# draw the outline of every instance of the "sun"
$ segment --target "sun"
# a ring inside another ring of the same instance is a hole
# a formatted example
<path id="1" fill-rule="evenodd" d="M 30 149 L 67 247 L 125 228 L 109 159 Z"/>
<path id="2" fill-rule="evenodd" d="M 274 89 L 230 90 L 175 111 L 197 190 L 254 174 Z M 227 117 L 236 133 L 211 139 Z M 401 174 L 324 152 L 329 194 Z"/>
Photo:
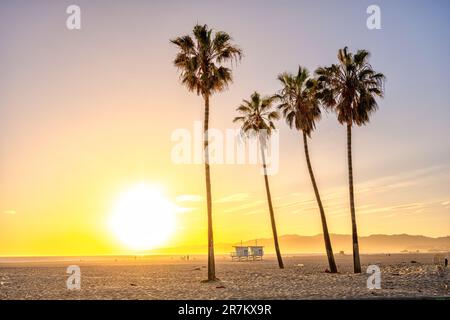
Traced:
<path id="1" fill-rule="evenodd" d="M 166 242 L 175 231 L 176 215 L 176 207 L 161 193 L 157 187 L 142 183 L 128 189 L 121 193 L 115 202 L 110 220 L 110 227 L 112 231 L 122 244 L 133 250 L 139 251 L 153 249 Z"/>

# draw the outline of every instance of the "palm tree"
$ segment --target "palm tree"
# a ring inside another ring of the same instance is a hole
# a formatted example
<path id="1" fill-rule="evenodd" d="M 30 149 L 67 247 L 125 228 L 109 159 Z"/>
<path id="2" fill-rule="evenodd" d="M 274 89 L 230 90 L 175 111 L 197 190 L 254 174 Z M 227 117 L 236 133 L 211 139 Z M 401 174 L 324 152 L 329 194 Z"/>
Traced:
<path id="1" fill-rule="evenodd" d="M 250 136 L 255 135 L 259 140 L 263 165 L 265 184 L 270 216 L 274 242 L 279 268 L 283 270 L 284 266 L 280 251 L 274 213 L 269 185 L 265 155 L 265 149 L 268 139 L 275 128 L 274 121 L 279 119 L 279 115 L 278 112 L 273 110 L 273 104 L 276 97 L 266 97 L 262 98 L 259 93 L 255 92 L 251 96 L 250 100 L 244 100 L 242 104 L 236 110 L 242 115 L 237 117 L 232 122 L 240 122 L 243 136 Z"/>
<path id="2" fill-rule="evenodd" d="M 309 156 L 308 143 L 308 139 L 315 128 L 315 122 L 321 119 L 321 113 L 320 104 L 316 94 L 317 90 L 317 83 L 314 79 L 310 78 L 308 70 L 299 66 L 297 74 L 283 73 L 277 77 L 283 86 L 277 97 L 280 101 L 279 107 L 287 123 L 291 129 L 294 128 L 302 132 L 305 155 L 310 176 L 320 213 L 324 239 L 330 271 L 332 273 L 336 273 L 337 269 L 334 257 L 324 209 L 322 203 Z"/>
<path id="3" fill-rule="evenodd" d="M 368 61 L 369 52 L 365 50 L 358 50 L 356 54 L 349 53 L 346 47 L 338 51 L 339 64 L 334 64 L 328 67 L 321 67 L 316 70 L 320 88 L 320 96 L 325 106 L 333 110 L 337 113 L 337 118 L 340 123 L 347 126 L 347 141 L 350 203 L 352 226 L 354 272 L 360 274 L 361 270 L 354 199 L 352 159 L 352 144 L 351 142 L 353 125 L 361 126 L 367 124 L 371 115 L 378 107 L 375 97 L 383 97 L 385 77 L 382 73 L 375 72 Z"/>
<path id="4" fill-rule="evenodd" d="M 170 41 L 177 46 L 179 51 L 174 61 L 174 65 L 179 69 L 182 84 L 186 86 L 188 90 L 202 96 L 204 100 L 204 126 L 203 143 L 206 185 L 208 225 L 208 281 L 216 281 L 215 270 L 213 232 L 211 189 L 208 144 L 208 140 L 210 97 L 215 93 L 223 91 L 232 81 L 232 72 L 230 68 L 223 66 L 224 63 L 240 60 L 242 56 L 242 51 L 236 46 L 232 44 L 232 40 L 229 34 L 221 31 L 215 32 L 206 25 L 196 25 L 193 30 L 194 39 L 189 35 L 181 36 Z"/>

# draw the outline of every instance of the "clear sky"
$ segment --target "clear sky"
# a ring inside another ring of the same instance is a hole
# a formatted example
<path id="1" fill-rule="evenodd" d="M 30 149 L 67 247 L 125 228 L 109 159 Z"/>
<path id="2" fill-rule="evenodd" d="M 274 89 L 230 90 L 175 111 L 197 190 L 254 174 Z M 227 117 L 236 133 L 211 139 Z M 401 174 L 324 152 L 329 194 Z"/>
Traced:
<path id="1" fill-rule="evenodd" d="M 197 22 L 231 34 L 244 53 L 243 61 L 234 68 L 234 82 L 228 90 L 211 98 L 211 126 L 223 130 L 236 127 L 232 122 L 236 107 L 255 90 L 269 95 L 280 89 L 275 76 L 284 71 L 295 72 L 299 64 L 311 70 L 335 62 L 337 50 L 347 45 L 352 51 L 362 48 L 369 50 L 373 67 L 387 76 L 386 95 L 368 126 L 355 129 L 353 149 L 358 226 L 361 235 L 406 233 L 433 236 L 450 235 L 450 109 L 448 95 L 450 84 L 450 26 L 448 1 L 265 1 L 257 0 L 235 1 L 75 1 L 81 8 L 82 30 L 69 32 L 66 27 L 66 9 L 73 1 L 41 1 L 8 0 L 0 2 L 0 255 L 108 254 L 129 252 L 111 234 L 106 222 L 118 193 L 142 181 L 160 186 L 169 200 L 186 209 L 177 214 L 177 233 L 164 245 L 201 244 L 206 243 L 206 216 L 204 202 L 203 165 L 175 165 L 171 160 L 171 133 L 178 128 L 193 129 L 194 123 L 203 119 L 203 101 L 180 85 L 177 72 L 172 63 L 176 50 L 169 42 L 171 38 L 189 33 Z M 233 242 L 271 235 L 263 178 L 255 165 L 213 165 L 212 170 L 215 235 L 216 242 Z M 280 234 L 314 235 L 321 232 L 320 220 L 306 167 L 300 135 L 281 122 L 280 171 L 270 179 Z M 330 232 L 350 234 L 351 228 L 348 199 L 345 128 L 338 124 L 334 114 L 325 114 L 310 142 L 312 160 L 328 217 Z M 366 8 L 372 4 L 380 5 L 382 30 L 368 30 Z"/>

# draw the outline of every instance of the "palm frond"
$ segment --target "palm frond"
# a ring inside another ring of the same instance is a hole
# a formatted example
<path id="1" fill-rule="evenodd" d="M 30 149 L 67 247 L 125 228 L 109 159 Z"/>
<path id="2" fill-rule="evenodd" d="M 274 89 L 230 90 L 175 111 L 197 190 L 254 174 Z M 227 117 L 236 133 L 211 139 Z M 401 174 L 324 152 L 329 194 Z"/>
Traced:
<path id="1" fill-rule="evenodd" d="M 283 73 L 278 76 L 278 80 L 281 82 L 282 88 L 277 95 L 279 102 L 278 108 L 281 112 L 289 127 L 302 131 L 309 135 L 315 127 L 315 121 L 320 120 L 320 105 L 317 91 L 318 83 L 315 79 L 311 78 L 309 72 L 306 68 L 299 66 L 297 74 Z M 318 72 L 322 72 L 323 76 L 327 73 L 325 69 Z"/>
<path id="2" fill-rule="evenodd" d="M 235 109 L 243 116 L 236 117 L 233 122 L 241 122 L 241 133 L 247 137 L 256 135 L 261 136 L 265 134 L 270 135 L 275 128 L 274 120 L 279 120 L 279 115 L 277 111 L 273 110 L 274 96 L 262 97 L 258 92 L 254 92 L 251 96 L 249 100 L 243 100 L 243 103 Z"/>
<path id="3" fill-rule="evenodd" d="M 181 82 L 191 91 L 195 92 L 199 95 L 210 95 L 225 90 L 233 80 L 231 69 L 223 65 L 223 64 L 239 60 L 242 56 L 242 51 L 236 46 L 231 43 L 231 36 L 222 31 L 215 32 L 206 25 L 196 25 L 193 30 L 193 39 L 190 35 L 183 36 L 170 40 L 179 50 L 174 60 L 174 64 L 180 72 Z"/>
<path id="4" fill-rule="evenodd" d="M 385 77 L 382 73 L 375 72 L 369 62 L 370 53 L 366 50 L 358 50 L 354 56 L 346 47 L 338 51 L 338 64 L 334 64 L 328 67 L 320 67 L 315 72 L 318 77 L 318 92 L 317 96 L 326 107 L 336 112 L 338 121 L 343 124 L 350 124 L 363 125 L 369 121 L 371 115 L 377 108 L 375 97 L 383 97 Z"/>

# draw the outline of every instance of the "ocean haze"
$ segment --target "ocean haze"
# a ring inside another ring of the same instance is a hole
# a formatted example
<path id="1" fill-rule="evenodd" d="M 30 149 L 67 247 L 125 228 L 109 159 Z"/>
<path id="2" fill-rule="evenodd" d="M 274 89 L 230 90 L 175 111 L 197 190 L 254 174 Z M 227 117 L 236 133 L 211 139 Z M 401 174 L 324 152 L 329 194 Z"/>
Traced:
<path id="1" fill-rule="evenodd" d="M 377 234 L 368 236 L 359 237 L 361 252 L 370 254 L 379 253 L 421 252 L 423 253 L 436 252 L 446 252 L 450 251 L 450 236 L 433 238 L 420 235 L 410 235 L 406 234 L 390 235 Z M 280 247 L 283 253 L 299 253 L 303 254 L 320 253 L 324 253 L 324 242 L 322 234 L 311 236 L 294 235 L 284 235 L 279 237 Z M 351 245 L 352 247 L 351 235 L 330 234 L 335 255 L 342 251 L 346 254 L 351 254 Z M 273 253 L 273 238 L 262 238 L 244 241 L 243 240 L 242 245 L 247 246 L 259 245 L 264 246 L 267 253 Z M 188 253 L 198 254 L 202 252 L 206 252 L 206 246 L 194 246 L 186 247 L 166 248 L 162 251 L 168 254 L 171 252 Z M 215 248 L 218 253 L 228 253 L 233 251 L 233 246 L 241 245 L 241 242 L 224 244 L 224 243 L 215 244 Z M 151 252 L 158 252 L 157 249 Z"/>

